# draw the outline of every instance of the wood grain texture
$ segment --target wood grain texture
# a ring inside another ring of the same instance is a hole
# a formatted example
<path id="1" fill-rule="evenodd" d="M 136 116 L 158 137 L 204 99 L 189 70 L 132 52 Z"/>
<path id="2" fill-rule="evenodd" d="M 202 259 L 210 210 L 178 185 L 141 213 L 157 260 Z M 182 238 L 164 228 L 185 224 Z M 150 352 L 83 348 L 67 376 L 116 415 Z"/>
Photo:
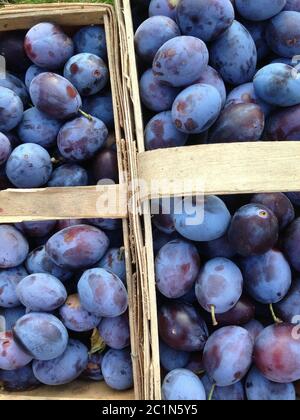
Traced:
<path id="1" fill-rule="evenodd" d="M 0 390 L 0 400 L 104 400 L 134 400 L 134 394 L 133 390 L 125 391 L 123 392 L 115 391 L 110 388 L 103 382 L 86 382 L 78 380 L 70 384 L 56 387 L 47 386 L 43 386 L 31 391 L 12 393 L 5 392 Z"/>
<path id="2" fill-rule="evenodd" d="M 155 179 L 164 181 L 160 191 L 155 192 L 154 196 L 159 197 L 167 196 L 172 192 L 176 195 L 192 195 L 203 192 L 203 187 L 206 194 L 235 194 L 261 192 L 300 191 L 300 142 L 256 142 L 254 143 L 241 143 L 202 145 L 170 149 L 165 149 L 142 153 L 138 155 L 139 173 L 140 178 L 148 184 Z M 191 181 L 191 185 L 184 189 L 183 181 Z"/>

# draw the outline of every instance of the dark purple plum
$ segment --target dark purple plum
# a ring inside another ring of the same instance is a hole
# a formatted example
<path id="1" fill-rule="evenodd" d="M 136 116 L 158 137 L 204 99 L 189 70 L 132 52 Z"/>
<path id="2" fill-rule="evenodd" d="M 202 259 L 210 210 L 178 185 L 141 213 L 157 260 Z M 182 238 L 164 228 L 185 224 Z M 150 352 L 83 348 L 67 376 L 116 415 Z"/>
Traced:
<path id="1" fill-rule="evenodd" d="M 8 159 L 10 155 L 11 154 L 12 148 L 10 141 L 7 136 L 2 133 L 0 133 L 0 166 L 4 164 Z"/>
<path id="2" fill-rule="evenodd" d="M 238 382 L 230 386 L 224 387 L 219 387 L 217 386 L 213 388 L 214 383 L 206 374 L 201 380 L 205 389 L 207 395 L 209 395 L 212 390 L 213 389 L 213 394 L 211 400 L 216 401 L 243 401 L 246 399 L 244 389 L 242 382 Z"/>
<path id="3" fill-rule="evenodd" d="M 203 361 L 205 369 L 209 377 L 217 386 L 226 387 L 237 383 L 243 379 L 247 373 L 252 363 L 253 345 L 253 341 L 249 333 L 244 328 L 233 326 L 222 328 L 211 335 L 206 344 L 203 356 Z"/>
<path id="4" fill-rule="evenodd" d="M 283 250 L 291 265 L 297 272 L 300 272 L 299 247 L 300 249 L 300 218 L 297 218 L 287 229 L 284 236 L 283 241 Z"/>
<path id="5" fill-rule="evenodd" d="M 239 86 L 235 88 L 228 94 L 225 106 L 229 106 L 233 104 L 254 104 L 259 105 L 262 111 L 264 112 L 265 116 L 269 115 L 273 107 L 267 103 L 263 101 L 257 96 L 255 92 L 253 82 L 250 83 L 246 83 Z"/>
<path id="6" fill-rule="evenodd" d="M 178 233 L 179 233 L 185 238 L 193 241 L 204 242 L 210 241 L 221 238 L 226 233 L 231 220 L 231 216 L 224 202 L 216 196 L 209 196 L 203 197 L 199 196 L 194 199 L 185 198 L 182 203 L 183 207 L 183 211 L 179 212 L 176 207 L 176 213 L 174 217 L 175 227 Z M 195 208 L 194 212 L 190 211 Z"/>
<path id="7" fill-rule="evenodd" d="M 37 66 L 48 69 L 60 69 L 74 53 L 74 47 L 73 42 L 62 30 L 59 26 L 52 23 L 42 22 L 32 27 L 27 33 L 25 37 L 24 45 L 26 53 L 32 62 Z"/>
<path id="8" fill-rule="evenodd" d="M 221 75 L 224 81 L 229 84 L 238 85 L 251 81 L 256 71 L 257 57 L 257 51 L 254 41 L 252 37 L 245 27 L 235 20 L 230 28 L 225 31 L 217 40 L 212 43 L 210 50 L 210 56 L 211 64 Z"/>
<path id="9" fill-rule="evenodd" d="M 123 282 L 126 282 L 126 270 L 125 249 L 123 248 L 110 248 L 104 256 L 97 265 L 100 268 L 102 268 L 108 271 L 110 271 L 117 275 Z"/>
<path id="10" fill-rule="evenodd" d="M 0 225 L 0 269 L 12 268 L 17 267 L 23 263 L 27 257 L 29 250 L 29 246 L 27 241 L 21 232 L 14 227 L 9 225 Z"/>
<path id="11" fill-rule="evenodd" d="M 202 374 L 204 372 L 203 361 L 203 353 L 201 352 L 192 352 L 194 353 L 190 353 L 190 358 L 189 362 L 186 366 L 186 370 L 187 369 L 193 372 L 198 375 Z"/>
<path id="12" fill-rule="evenodd" d="M 204 84 L 213 86 L 216 88 L 220 95 L 222 100 L 222 105 L 224 106 L 226 99 L 226 88 L 223 80 L 219 73 L 213 68 L 211 66 L 207 66 L 206 70 L 204 70 L 201 76 L 197 81 L 196 83 Z"/>
<path id="13" fill-rule="evenodd" d="M 22 100 L 24 107 L 27 106 L 27 105 L 29 101 L 29 97 L 26 86 L 25 85 L 19 78 L 7 72 L 6 71 L 5 78 L 0 78 L 0 86 L 7 88 L 11 90 Z"/>
<path id="14" fill-rule="evenodd" d="M 168 345 L 175 350 L 190 352 L 203 350 L 208 337 L 208 333 L 207 326 L 197 310 L 191 305 L 180 302 L 166 302 L 158 309 L 158 318 L 159 334 L 162 340 Z"/>
<path id="15" fill-rule="evenodd" d="M 253 302 L 248 298 L 246 296 L 242 296 L 235 306 L 229 311 L 223 314 L 219 314 L 217 318 L 218 322 L 221 326 L 233 326 L 231 325 L 243 326 L 253 319 L 255 316 L 255 306 Z"/>
<path id="16" fill-rule="evenodd" d="M 282 384 L 286 384 L 300 380 L 300 346 L 299 335 L 295 329 L 295 325 L 283 323 L 281 324 L 275 324 L 268 327 L 260 334 L 255 344 L 254 353 L 254 361 L 256 366 L 265 377 L 271 381 Z"/>
<path id="17" fill-rule="evenodd" d="M 66 123 L 59 132 L 57 140 L 58 147 L 62 155 L 66 158 L 72 161 L 81 161 L 90 159 L 104 146 L 108 136 L 108 131 L 104 123 L 96 118 L 88 119 L 83 116 Z"/>
<path id="18" fill-rule="evenodd" d="M 107 346 L 113 349 L 120 350 L 124 349 L 130 345 L 130 335 L 129 324 L 128 313 L 124 313 L 124 314 L 117 317 L 111 318 L 104 318 L 100 323 L 98 327 L 99 334 Z"/>
<path id="19" fill-rule="evenodd" d="M 182 132 L 177 129 L 172 120 L 172 114 L 169 110 L 168 112 L 163 112 L 155 116 L 150 120 L 145 129 L 145 145 L 147 150 L 151 150 L 163 148 L 178 147 L 182 146 L 186 143 L 188 138 L 188 134 Z"/>
<path id="20" fill-rule="evenodd" d="M 76 270 L 92 266 L 92 265 L 97 263 L 105 254 L 109 246 L 109 241 L 105 233 L 94 227 L 86 225 L 76 225 L 62 230 L 50 238 L 46 245 L 46 252 L 55 264 L 64 269 Z"/>
<path id="21" fill-rule="evenodd" d="M 24 109 L 23 104 L 20 98 L 16 93 L 9 89 L 5 87 L 0 86 L 0 131 L 8 132 L 13 129 L 19 124 L 22 119 Z"/>
<path id="22" fill-rule="evenodd" d="M 12 71 L 17 73 L 21 73 L 25 72 L 31 63 L 27 56 L 25 52 L 24 45 L 24 39 L 25 33 L 22 31 L 9 31 L 11 32 L 1 33 L 5 36 L 2 35 L 0 41 L 0 54 L 5 57 L 6 65 L 8 69 Z"/>
<path id="23" fill-rule="evenodd" d="M 279 229 L 278 221 L 273 212 L 263 205 L 257 204 L 250 204 L 240 208 L 234 215 L 228 232 L 229 242 L 237 252 L 239 254 L 245 257 L 255 255 L 260 255 L 265 253 L 272 249 L 277 242 Z"/>
<path id="24" fill-rule="evenodd" d="M 153 234 L 153 243 L 154 251 L 155 255 L 159 252 L 162 247 L 168 243 L 173 240 L 179 239 L 179 235 L 176 231 L 172 234 L 166 234 L 162 232 L 157 229 L 154 229 Z"/>
<path id="25" fill-rule="evenodd" d="M 32 312 L 18 319 L 13 329 L 14 336 L 16 340 L 34 359 L 41 360 L 52 360 L 62 355 L 67 347 L 68 341 L 68 334 L 66 329 L 59 319 L 50 314 Z"/>
<path id="26" fill-rule="evenodd" d="M 270 209 L 274 213 L 278 220 L 280 230 L 285 229 L 295 218 L 295 211 L 293 206 L 291 202 L 288 197 L 284 194 L 280 193 L 262 193 L 260 194 L 256 194 L 252 197 L 251 202 L 254 203 L 258 203 L 263 205 Z"/>
<path id="27" fill-rule="evenodd" d="M 242 142 L 256 141 L 260 140 L 264 130 L 265 122 L 265 117 L 261 107 L 255 104 L 247 103 L 241 103 L 237 104 L 233 104 L 226 107 L 221 113 L 219 118 L 213 126 L 209 134 L 209 143 L 219 143 Z"/>
<path id="28" fill-rule="evenodd" d="M 154 226 L 162 232 L 170 235 L 175 232 L 175 228 L 173 216 L 175 201 L 171 198 L 167 198 L 165 199 L 161 199 L 151 200 L 151 204 L 152 222 Z"/>
<path id="29" fill-rule="evenodd" d="M 87 26 L 82 28 L 77 32 L 73 38 L 75 49 L 77 53 L 89 53 L 94 54 L 104 59 L 105 59 L 107 55 L 107 51 L 105 30 L 103 26 L 97 25 Z"/>
<path id="30" fill-rule="evenodd" d="M 114 114 L 113 107 L 112 96 L 110 92 L 100 92 L 102 93 L 92 96 L 83 98 L 83 110 L 88 114 L 104 122 L 105 125 L 109 128 L 113 128 L 114 124 Z"/>
<path id="31" fill-rule="evenodd" d="M 196 374 L 186 369 L 175 369 L 168 373 L 164 380 L 162 385 L 162 389 L 163 399 L 168 401 L 193 400 L 199 400 L 206 401 L 206 393 L 203 385 L 201 381 Z"/>
<path id="32" fill-rule="evenodd" d="M 122 228 L 122 223 L 120 219 L 106 219 L 99 218 L 95 219 L 87 219 L 87 223 L 106 231 L 112 231 L 117 230 Z"/>
<path id="33" fill-rule="evenodd" d="M 47 72 L 47 70 L 37 66 L 33 64 L 27 70 L 25 76 L 25 84 L 28 90 L 29 90 L 32 80 L 37 76 L 42 73 Z"/>
<path id="34" fill-rule="evenodd" d="M 118 160 L 117 152 L 113 150 L 105 148 L 98 153 L 94 158 L 92 164 L 92 170 L 94 178 L 96 183 L 104 179 L 111 180 L 117 183 L 119 179 Z"/>
<path id="35" fill-rule="evenodd" d="M 206 242 L 201 243 L 199 250 L 200 254 L 202 254 L 210 258 L 212 258 L 221 257 L 230 259 L 234 257 L 236 253 L 232 246 L 230 245 L 227 234 L 225 234 L 225 235 L 218 239 Z"/>
<path id="36" fill-rule="evenodd" d="M 258 59 L 259 62 L 266 58 L 270 53 L 270 49 L 266 41 L 265 36 L 266 27 L 268 22 L 262 21 L 256 22 L 243 20 L 243 25 L 244 25 L 251 35 L 255 43 L 257 49 L 257 53 Z"/>
<path id="37" fill-rule="evenodd" d="M 61 356 L 49 361 L 39 361 L 37 360 L 33 362 L 33 371 L 36 378 L 43 384 L 54 386 L 67 384 L 73 381 L 83 373 L 88 364 L 88 349 L 79 341 L 70 339 L 67 347 L 65 351 Z"/>
<path id="38" fill-rule="evenodd" d="M 67 328 L 72 331 L 79 332 L 83 332 L 92 330 L 98 326 L 102 318 L 86 311 L 82 306 L 79 299 L 78 294 L 74 294 L 69 296 L 63 306 L 59 310 L 60 318 L 65 326 Z"/>
<path id="39" fill-rule="evenodd" d="M 300 1 L 298 0 L 287 0 L 286 3 L 286 5 L 284 9 L 286 11 L 293 11 L 300 12 Z"/>
<path id="40" fill-rule="evenodd" d="M 104 380 L 102 373 L 101 366 L 104 355 L 104 354 L 100 352 L 92 354 L 89 354 L 89 358 L 87 367 L 83 373 L 82 374 L 80 378 L 94 381 L 99 382 Z"/>
<path id="41" fill-rule="evenodd" d="M 90 96 L 99 93 L 106 85 L 109 79 L 108 69 L 103 59 L 93 54 L 85 53 L 81 53 L 70 58 L 70 59 L 66 64 L 64 70 L 64 77 L 71 82 L 82 96 Z"/>
<path id="42" fill-rule="evenodd" d="M 26 308 L 22 306 L 19 306 L 15 308 L 5 308 L 7 309 L 0 308 L 0 316 L 2 316 L 5 322 L 5 331 L 11 331 L 13 328 L 18 319 L 19 319 L 25 315 L 26 309 Z"/>
<path id="43" fill-rule="evenodd" d="M 230 27 L 234 20 L 235 15 L 233 6 L 230 0 L 212 0 L 208 2 L 205 0 L 179 0 L 176 11 L 177 11 L 177 21 L 183 34 L 197 37 L 201 39 L 205 42 L 209 42 L 216 39 Z"/>
<path id="44" fill-rule="evenodd" d="M 142 76 L 139 83 L 141 100 L 144 105 L 150 110 L 156 112 L 167 111 L 171 109 L 172 105 L 180 90 L 171 86 L 165 85 L 159 82 L 159 81 L 154 75 L 152 69 L 148 69 Z"/>
<path id="45" fill-rule="evenodd" d="M 300 192 L 292 192 L 284 194 L 287 195 L 289 199 L 290 199 L 294 206 L 299 207 L 300 205 Z"/>
<path id="46" fill-rule="evenodd" d="M 61 76 L 53 73 L 45 72 L 35 77 L 30 86 L 30 93 L 33 104 L 41 111 L 56 119 L 61 120 L 71 118 L 76 116 L 82 104 L 80 96 L 76 89 L 68 80 Z"/>
<path id="47" fill-rule="evenodd" d="M 63 124 L 59 121 L 38 110 L 38 109 L 34 107 L 29 109 L 24 112 L 22 121 L 18 127 L 18 135 L 20 139 L 23 143 L 34 143 L 39 145 L 45 148 L 50 148 L 56 145 L 57 136 L 62 125 Z"/>
<path id="48" fill-rule="evenodd" d="M 11 331 L 6 332 L 0 332 L 0 369 L 10 371 L 21 368 L 27 365 L 32 361 L 32 357 L 25 353 L 15 340 Z"/>
<path id="49" fill-rule="evenodd" d="M 160 341 L 160 362 L 162 367 L 168 372 L 169 372 L 175 369 L 181 369 L 186 367 L 189 362 L 190 358 L 190 353 L 182 351 L 178 351 L 173 349 L 167 345 L 162 341 Z"/>
<path id="50" fill-rule="evenodd" d="M 44 237 L 50 233 L 54 230 L 56 225 L 56 221 L 50 220 L 48 221 L 42 221 L 22 222 L 15 225 L 19 230 L 27 236 L 34 238 L 37 237 Z"/>
<path id="51" fill-rule="evenodd" d="M 155 77 L 160 81 L 174 87 L 182 87 L 194 83 L 201 75 L 207 66 L 209 56 L 207 48 L 203 41 L 197 38 L 188 36 L 179 36 L 167 41 L 158 51 L 153 62 L 153 69 Z"/>
<path id="52" fill-rule="evenodd" d="M 297 71 L 292 67 L 288 65 L 279 63 L 274 63 L 265 66 L 256 73 L 253 82 L 256 95 L 264 101 L 271 105 L 283 107 L 288 107 L 300 104 L 300 82 Z"/>
<path id="53" fill-rule="evenodd" d="M 251 320 L 251 321 L 246 324 L 243 325 L 243 328 L 247 330 L 251 336 L 253 340 L 254 344 L 260 334 L 264 329 L 264 327 L 261 322 L 258 321 L 254 319 Z"/>
<path id="54" fill-rule="evenodd" d="M 1 269 L 0 272 L 0 307 L 7 308 L 15 308 L 20 306 L 20 301 L 16 292 L 16 287 L 24 278 L 28 276 L 27 272 L 23 266 L 19 266 L 15 268 Z"/>
<path id="55" fill-rule="evenodd" d="M 110 349 L 104 356 L 101 366 L 103 376 L 105 381 L 107 385 L 113 389 L 118 390 L 124 390 L 132 388 L 133 384 L 133 376 L 131 355 L 129 349 L 119 350 Z"/>
<path id="56" fill-rule="evenodd" d="M 35 377 L 33 373 L 32 367 L 30 364 L 15 370 L 10 371 L 0 370 L 0 380 L 1 386 L 5 391 L 10 392 L 22 392 L 32 390 L 38 387 L 40 383 Z"/>
<path id="57" fill-rule="evenodd" d="M 54 170 L 48 184 L 49 187 L 66 187 L 81 186 L 85 186 L 89 184 L 88 174 L 86 170 L 82 167 L 76 164 L 64 164 Z"/>
<path id="58" fill-rule="evenodd" d="M 168 298 L 173 299 L 183 297 L 193 286 L 197 278 L 200 268 L 200 258 L 196 247 L 190 243 L 180 240 L 174 240 L 165 245 L 159 252 L 155 261 L 156 285 L 159 291 Z"/>
<path id="59" fill-rule="evenodd" d="M 277 304 L 275 305 L 276 311 L 282 320 L 289 323 L 298 323 L 300 320 L 300 279 L 298 278 L 293 281 L 291 288 L 285 298 Z"/>
<path id="60" fill-rule="evenodd" d="M 300 54 L 300 42 L 299 38 L 300 34 L 299 24 L 300 20 L 300 16 L 298 12 L 292 11 L 284 11 L 279 14 L 272 19 L 267 26 L 266 31 L 266 39 L 270 48 L 272 49 L 272 51 L 281 57 L 291 58 Z"/>
<path id="61" fill-rule="evenodd" d="M 281 12 L 284 8 L 286 4 L 286 0 L 250 0 L 252 1 L 246 0 L 235 0 L 235 6 L 239 14 L 246 19 L 253 21 L 262 21 L 267 20 L 271 18 Z"/>
<path id="62" fill-rule="evenodd" d="M 177 25 L 172 19 L 165 16 L 153 16 L 144 21 L 139 27 L 136 32 L 134 37 L 136 51 L 139 57 L 146 62 L 152 64 L 152 63 L 157 52 L 166 42 L 172 39 L 181 35 L 180 30 Z"/>
<path id="63" fill-rule="evenodd" d="M 78 287 L 78 294 L 83 308 L 92 313 L 102 317 L 116 317 L 125 313 L 128 307 L 128 297 L 126 289 L 123 283 L 115 274 L 100 268 L 94 268 L 86 271 L 79 280 Z"/>
<path id="64" fill-rule="evenodd" d="M 266 122 L 266 126 L 264 136 L 265 140 L 270 141 L 300 141 L 300 130 L 299 126 L 300 110 L 300 105 L 295 105 L 297 106 L 275 111 Z"/>
<path id="65" fill-rule="evenodd" d="M 17 147 L 12 153 L 9 158 L 6 165 L 6 174 L 12 184 L 18 188 L 35 188 L 40 187 L 46 184 L 50 178 L 52 173 L 52 165 L 51 158 L 46 149 L 37 144 L 31 143 L 27 143 Z"/>
<path id="66" fill-rule="evenodd" d="M 176 7 L 179 1 L 180 0 L 151 0 L 149 6 L 149 15 L 150 17 L 155 16 L 166 16 L 176 21 Z"/>
<path id="67" fill-rule="evenodd" d="M 200 83 L 191 86 L 182 91 L 176 98 L 172 107 L 172 119 L 174 124 L 178 130 L 188 134 L 198 134 L 208 130 L 212 126 L 219 116 L 222 106 L 222 99 L 216 88 L 210 85 Z"/>

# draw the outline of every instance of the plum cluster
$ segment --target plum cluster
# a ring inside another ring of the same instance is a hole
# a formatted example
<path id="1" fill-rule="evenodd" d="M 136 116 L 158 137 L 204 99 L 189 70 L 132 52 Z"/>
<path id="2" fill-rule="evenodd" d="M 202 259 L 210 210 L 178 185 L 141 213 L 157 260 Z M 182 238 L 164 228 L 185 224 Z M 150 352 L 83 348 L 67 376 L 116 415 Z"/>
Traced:
<path id="1" fill-rule="evenodd" d="M 28 32 L 17 31 L 1 33 L 0 42 L 0 53 L 5 59 L 7 70 L 5 77 L 0 80 L 0 188 L 36 188 L 44 186 L 55 187 L 64 187 L 94 185 L 101 179 L 112 179 L 118 181 L 117 156 L 113 131 L 114 125 L 114 117 L 112 99 L 109 83 L 109 70 L 107 62 L 107 51 L 104 27 L 99 25 L 83 27 L 70 35 L 57 25 L 49 22 L 42 22 L 32 27 Z"/>
<path id="2" fill-rule="evenodd" d="M 300 81 L 298 70 L 300 51 L 300 3 L 296 0 L 151 0 L 140 0 L 132 3 L 135 30 L 135 44 L 140 73 L 140 94 L 145 116 L 145 145 L 147 150 L 182 146 L 187 144 L 242 142 L 267 140 L 272 141 L 300 140 L 300 133 L 298 121 L 300 113 Z"/>
<path id="3" fill-rule="evenodd" d="M 252 195 L 195 197 L 187 203 L 187 199 L 162 199 L 159 206 L 154 201 L 152 209 L 160 209 L 159 214 L 153 214 L 156 285 L 158 297 L 158 324 L 160 344 L 160 358 L 163 378 L 162 393 L 166 400 L 296 400 L 295 382 L 300 381 L 300 342 L 299 333 L 300 309 L 300 193 L 263 193 Z"/>
<path id="4" fill-rule="evenodd" d="M 125 258 L 121 226 L 117 220 L 80 220 L 25 222 L 14 225 L 0 225 L 0 313 L 1 319 L 0 342 L 0 384 L 8 391 L 22 391 L 31 389 L 43 384 L 54 386 L 67 384 L 78 378 L 94 381 L 104 381 L 111 388 L 117 390 L 125 390 L 133 387 L 133 377 L 131 357 Z M 102 230 L 99 226 L 104 226 L 106 230 Z"/>

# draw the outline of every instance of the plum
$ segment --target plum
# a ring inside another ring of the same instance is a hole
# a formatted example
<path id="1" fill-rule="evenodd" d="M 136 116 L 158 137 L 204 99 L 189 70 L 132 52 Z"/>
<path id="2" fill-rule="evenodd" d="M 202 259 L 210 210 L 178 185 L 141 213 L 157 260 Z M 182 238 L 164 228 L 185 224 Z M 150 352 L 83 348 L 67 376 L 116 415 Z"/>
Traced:
<path id="1" fill-rule="evenodd" d="M 21 232 L 12 226 L 8 225 L 0 225 L 0 268 L 13 268 L 18 266 L 22 264 L 25 260 L 28 254 L 29 250 L 29 246 L 27 241 Z"/>
<path id="2" fill-rule="evenodd" d="M 111 318 L 104 318 L 100 323 L 98 327 L 99 334 L 107 346 L 113 349 L 120 350 L 124 349 L 130 345 L 130 337 L 129 322 L 128 313 L 125 313 L 117 317 Z"/>
<path id="3" fill-rule="evenodd" d="M 133 376 L 131 356 L 130 349 L 118 350 L 110 349 L 104 356 L 101 366 L 103 376 L 105 381 L 107 385 L 113 389 L 122 391 L 123 390 L 130 389 L 133 385 Z"/>
<path id="4" fill-rule="evenodd" d="M 286 4 L 286 0 L 235 0 L 235 5 L 238 12 L 241 16 L 249 20 L 256 21 L 262 21 L 267 20 L 271 18 L 281 12 L 284 8 Z"/>
<path id="5" fill-rule="evenodd" d="M 261 100 L 256 94 L 254 89 L 254 85 L 252 82 L 250 83 L 243 84 L 235 88 L 228 94 L 225 106 L 229 106 L 233 104 L 255 104 L 260 106 L 266 117 L 271 113 L 273 107 L 267 103 Z"/>
<path id="6" fill-rule="evenodd" d="M 18 344 L 16 340 L 15 340 L 11 331 L 6 332 L 0 332 L 0 369 L 7 370 L 9 371 L 21 368 L 27 365 L 32 361 L 32 357 L 23 350 Z"/>
<path id="7" fill-rule="evenodd" d="M 17 294 L 16 289 L 18 285 L 24 278 L 28 276 L 27 272 L 23 266 L 17 266 L 19 267 L 0 270 L 0 307 L 9 308 L 14 308 L 20 306 L 20 301 Z"/>
<path id="8" fill-rule="evenodd" d="M 299 248 L 300 246 L 300 218 L 298 218 L 289 225 L 285 232 L 283 239 L 283 250 L 292 267 L 298 272 L 300 272 Z"/>
<path id="9" fill-rule="evenodd" d="M 1 386 L 5 391 L 10 392 L 16 392 L 27 391 L 32 390 L 38 387 L 40 383 L 35 377 L 33 373 L 32 367 L 30 364 L 15 370 L 8 371 L 0 370 L 0 380 Z"/>
<path id="10" fill-rule="evenodd" d="M 192 372 L 186 369 L 175 369 L 168 373 L 163 382 L 162 386 L 162 390 L 163 398 L 168 401 L 177 400 L 199 400 L 206 401 L 206 393 L 203 385 L 200 379 Z"/>
<path id="11" fill-rule="evenodd" d="M 87 367 L 82 374 L 81 377 L 83 379 L 93 380 L 94 381 L 99 382 L 104 380 L 102 373 L 101 366 L 103 360 L 104 354 L 100 352 L 97 352 L 99 353 L 89 354 L 88 364 Z"/>
<path id="12" fill-rule="evenodd" d="M 291 11 L 284 11 L 279 14 L 271 20 L 267 26 L 266 31 L 266 39 L 271 50 L 275 53 L 281 57 L 291 58 L 300 54 L 300 31 L 299 27 L 300 17 L 299 12 Z"/>
<path id="13" fill-rule="evenodd" d="M 267 119 L 266 124 L 264 135 L 264 139 L 268 141 L 300 141 L 300 130 L 299 126 L 300 110 L 300 104 L 295 106 L 286 108 L 287 109 L 280 109 L 275 112 Z"/>
<path id="14" fill-rule="evenodd" d="M 216 88 L 220 95 L 222 100 L 222 105 L 223 107 L 226 101 L 226 88 L 223 80 L 219 73 L 212 67 L 211 66 L 207 66 L 206 70 L 204 70 L 200 77 L 196 82 L 197 83 L 203 84 L 210 85 Z"/>

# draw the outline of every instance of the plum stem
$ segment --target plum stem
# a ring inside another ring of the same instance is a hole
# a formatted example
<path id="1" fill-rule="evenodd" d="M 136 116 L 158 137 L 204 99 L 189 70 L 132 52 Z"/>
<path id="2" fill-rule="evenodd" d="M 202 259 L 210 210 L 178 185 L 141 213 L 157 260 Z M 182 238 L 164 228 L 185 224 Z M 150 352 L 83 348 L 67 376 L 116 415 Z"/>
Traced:
<path id="1" fill-rule="evenodd" d="M 278 324 L 283 323 L 283 321 L 276 316 L 274 309 L 273 304 L 270 304 L 270 308 L 271 314 L 273 318 L 274 322 Z"/>
<path id="2" fill-rule="evenodd" d="M 213 305 L 211 305 L 211 310 L 212 322 L 214 327 L 218 326 L 218 323 L 216 317 L 215 310 L 215 306 Z"/>
<path id="3" fill-rule="evenodd" d="M 93 117 L 89 114 L 84 112 L 83 110 L 79 109 L 79 113 L 83 114 L 81 115 L 83 116 L 89 120 L 90 121 L 94 120 L 93 119 Z"/>
<path id="4" fill-rule="evenodd" d="M 211 388 L 208 398 L 208 401 L 212 401 L 216 386 L 216 384 L 214 383 Z"/>

